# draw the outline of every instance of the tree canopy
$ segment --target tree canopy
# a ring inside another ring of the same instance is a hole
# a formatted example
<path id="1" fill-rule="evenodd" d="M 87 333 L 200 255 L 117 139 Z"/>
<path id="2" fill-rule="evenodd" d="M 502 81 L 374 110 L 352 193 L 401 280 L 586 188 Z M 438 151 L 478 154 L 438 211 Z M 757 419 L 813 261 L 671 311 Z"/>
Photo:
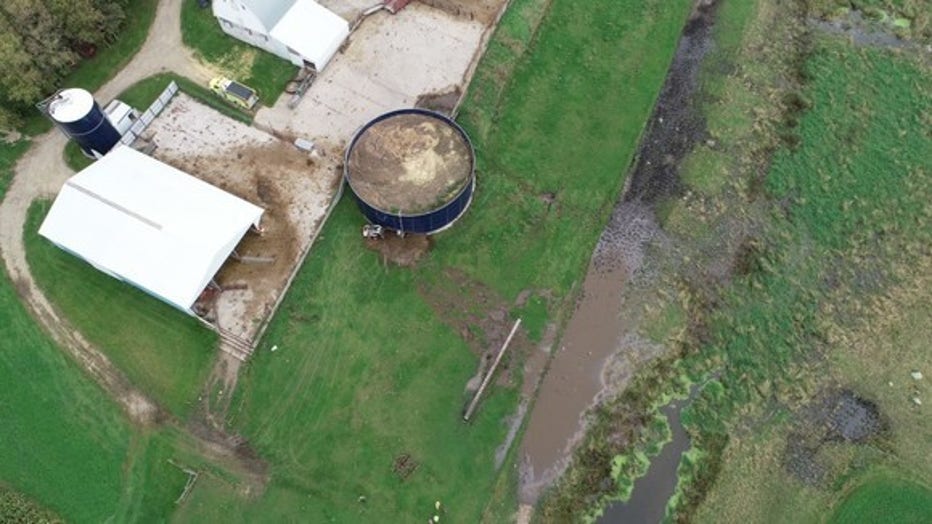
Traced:
<path id="1" fill-rule="evenodd" d="M 3 0 L 0 4 L 0 129 L 13 127 L 22 116 L 33 110 L 34 104 L 53 91 L 59 83 L 80 60 L 82 56 L 89 56 L 99 47 L 107 44 L 115 38 L 125 17 L 125 0 Z"/>

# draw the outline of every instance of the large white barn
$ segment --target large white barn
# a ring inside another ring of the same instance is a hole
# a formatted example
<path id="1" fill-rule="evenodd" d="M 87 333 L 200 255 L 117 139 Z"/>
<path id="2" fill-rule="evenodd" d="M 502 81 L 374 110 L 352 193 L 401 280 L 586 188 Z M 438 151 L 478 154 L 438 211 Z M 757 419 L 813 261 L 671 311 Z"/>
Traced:
<path id="1" fill-rule="evenodd" d="M 224 32 L 238 39 L 265 50 L 289 61 L 299 67 L 309 67 L 321 72 L 349 35 L 349 24 L 343 18 L 312 0 L 213 0 L 212 5 L 213 12 Z"/>
<path id="2" fill-rule="evenodd" d="M 38 233 L 65 250 L 85 260 L 101 271 L 133 285 L 190 314 L 197 299 L 250 228 L 259 226 L 263 209 L 129 147 L 118 147 L 65 182 Z"/>

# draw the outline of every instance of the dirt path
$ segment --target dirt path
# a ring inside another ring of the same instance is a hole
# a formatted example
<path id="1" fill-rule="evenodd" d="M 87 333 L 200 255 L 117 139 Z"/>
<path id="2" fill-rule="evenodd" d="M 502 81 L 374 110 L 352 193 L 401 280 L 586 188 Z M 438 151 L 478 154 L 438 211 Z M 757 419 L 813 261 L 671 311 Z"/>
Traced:
<path id="1" fill-rule="evenodd" d="M 10 186 L 0 206 L 0 254 L 10 278 L 25 304 L 55 341 L 65 350 L 121 405 L 132 421 L 143 426 L 172 421 L 170 415 L 159 407 L 155 401 L 136 388 L 126 377 L 102 352 L 91 344 L 65 319 L 60 315 L 33 279 L 26 259 L 23 232 L 29 206 L 36 199 L 53 197 L 72 172 L 64 162 L 62 153 L 67 140 L 59 130 L 55 129 L 33 138 L 32 145 L 16 165 Z M 162 71 L 172 71 L 200 82 L 210 79 L 210 71 L 195 60 L 193 54 L 181 43 L 180 22 L 181 0 L 163 0 L 159 5 L 149 34 L 141 49 L 125 67 L 95 93 L 98 102 L 108 101 L 137 81 Z M 248 450 L 241 439 L 215 431 L 194 431 L 208 456 L 232 459 L 259 481 L 264 481 L 264 467 Z"/>

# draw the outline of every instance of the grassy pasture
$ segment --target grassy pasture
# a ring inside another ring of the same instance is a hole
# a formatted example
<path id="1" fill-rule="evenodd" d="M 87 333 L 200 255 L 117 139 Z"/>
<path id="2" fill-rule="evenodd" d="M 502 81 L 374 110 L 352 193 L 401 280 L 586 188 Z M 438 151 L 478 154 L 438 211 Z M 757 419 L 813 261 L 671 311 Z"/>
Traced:
<path id="1" fill-rule="evenodd" d="M 182 38 L 185 45 L 193 49 L 204 60 L 233 78 L 257 90 L 261 103 L 267 106 L 272 106 L 283 92 L 288 81 L 293 78 L 297 70 L 291 63 L 263 50 L 256 48 L 225 34 L 221 29 L 211 9 L 202 9 L 193 1 L 184 1 L 182 5 L 181 19 L 182 29 Z"/>
<path id="2" fill-rule="evenodd" d="M 0 480 L 61 515 L 78 522 L 102 522 L 110 515 L 121 497 L 121 469 L 132 431 L 116 406 L 69 361 L 40 330 L 21 304 L 10 282 L 5 276 L 0 282 L 0 374 L 0 417 L 4 421 L 0 428 Z"/>
<path id="3" fill-rule="evenodd" d="M 926 129 L 932 109 L 928 66 L 913 54 L 852 47 L 846 42 L 818 38 L 810 58 L 804 61 L 810 40 L 798 34 L 798 5 L 724 0 L 719 7 L 713 51 L 703 70 L 701 103 L 711 140 L 697 145 L 680 169 L 688 194 L 661 205 L 657 212 L 665 229 L 692 260 L 683 260 L 664 278 L 681 281 L 640 328 L 641 334 L 672 345 L 685 359 L 659 362 L 642 372 L 583 444 L 575 468 L 558 493 L 545 501 L 543 522 L 551 515 L 579 514 L 589 506 L 614 451 L 607 438 L 623 416 L 641 416 L 658 399 L 676 389 L 677 376 L 719 375 L 682 416 L 696 445 L 680 467 L 680 488 L 672 503 L 681 517 L 692 516 L 701 522 L 816 522 L 826 519 L 848 490 L 879 470 L 929 486 L 928 439 L 931 430 L 910 400 L 913 387 L 924 402 L 929 386 L 909 378 L 910 369 L 924 369 L 929 325 L 928 303 L 929 187 L 931 141 Z M 875 402 L 894 429 L 868 445 L 826 444 L 816 457 L 829 473 L 825 485 L 806 486 L 784 469 L 783 457 L 796 412 L 820 391 L 846 387 Z M 713 251 L 737 233 L 748 235 L 736 259 L 731 282 L 703 284 L 710 245 Z M 632 453 L 651 442 L 642 429 L 626 444 L 624 453 Z M 679 304 L 690 319 L 687 337 L 677 341 Z"/>
<path id="4" fill-rule="evenodd" d="M 364 220 L 348 197 L 338 205 L 243 377 L 233 404 L 232 421 L 272 464 L 274 482 L 265 496 L 241 513 L 275 521 L 305 506 L 307 520 L 411 520 L 429 517 L 435 499 L 443 500 L 451 521 L 478 521 L 492 493 L 514 485 L 509 481 L 499 484 L 492 457 L 508 430 L 502 420 L 515 408 L 516 388 L 493 387 L 474 423 L 465 426 L 460 419 L 466 380 L 475 372 L 476 361 L 458 334 L 442 323 L 418 289 L 444 284 L 446 269 L 458 269 L 510 303 L 522 289 L 550 289 L 558 307 L 572 307 L 569 298 L 624 180 L 622 175 L 657 94 L 689 7 L 689 1 L 596 1 L 581 11 L 575 2 L 525 0 L 514 3 L 493 39 L 493 50 L 483 59 L 460 120 L 475 139 L 479 165 L 479 189 L 472 209 L 450 233 L 438 236 L 433 252 L 414 270 L 382 267 L 376 254 L 364 250 L 357 233 Z M 393 458 L 407 452 L 420 464 L 417 471 L 403 483 L 392 471 Z M 216 483 L 192 499 L 203 512 L 211 506 L 204 500 L 229 494 L 232 489 Z M 540 303 L 527 306 L 535 333 L 548 313 Z M 540 195 L 555 192 L 558 202 L 549 212 Z M 508 514 L 496 507 L 493 514 Z"/>
<path id="5" fill-rule="evenodd" d="M 822 520 L 845 496 L 849 488 L 883 470 L 893 483 L 914 479 L 926 485 L 932 477 L 927 461 L 930 427 L 911 404 L 911 395 L 925 396 L 929 387 L 911 380 L 909 373 L 924 366 L 929 322 L 929 229 L 920 225 L 929 220 L 932 139 L 922 131 L 932 108 L 927 71 L 914 57 L 868 48 L 858 49 L 832 39 L 819 40 L 805 70 L 810 81 L 804 94 L 811 107 L 797 122 L 798 147 L 778 150 L 766 180 L 766 190 L 774 202 L 782 202 L 782 211 L 775 211 L 754 270 L 724 290 L 725 307 L 712 315 L 713 339 L 705 358 L 724 358 L 723 394 L 701 396 L 685 418 L 698 435 L 721 433 L 735 427 L 754 430 L 733 435 L 721 459 L 722 472 L 699 509 L 698 521 L 794 522 Z M 891 426 L 890 432 L 865 445 L 827 444 L 814 457 L 827 472 L 826 482 L 807 486 L 783 468 L 784 451 L 798 409 L 822 389 L 845 387 L 874 402 Z M 846 501 L 838 515 L 850 515 Z M 869 502 L 850 502 L 852 509 Z M 901 506 L 908 522 L 908 505 Z"/>
<path id="6" fill-rule="evenodd" d="M 32 205 L 24 234 L 27 256 L 34 278 L 49 298 L 81 332 L 90 341 L 96 345 L 138 386 L 179 417 L 184 418 L 195 404 L 201 386 L 209 371 L 216 344 L 216 335 L 185 314 L 133 287 L 97 270 L 87 263 L 60 249 L 38 235 L 38 229 L 50 206 L 48 201 Z"/>
<path id="7" fill-rule="evenodd" d="M 886 523 L 919 524 L 927 521 L 932 511 L 932 491 L 922 486 L 894 478 L 880 478 L 872 480 L 857 488 L 848 495 L 830 519 L 831 524 L 851 524 Z"/>

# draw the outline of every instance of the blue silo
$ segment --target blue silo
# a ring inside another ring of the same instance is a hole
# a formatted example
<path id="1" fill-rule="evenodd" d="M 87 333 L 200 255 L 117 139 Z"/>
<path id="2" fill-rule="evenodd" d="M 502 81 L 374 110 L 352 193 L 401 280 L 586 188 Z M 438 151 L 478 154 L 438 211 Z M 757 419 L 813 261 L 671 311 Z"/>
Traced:
<path id="1" fill-rule="evenodd" d="M 403 233 L 433 234 L 448 228 L 463 214 L 471 203 L 475 187 L 474 152 L 471 142 L 461 127 L 444 115 L 423 109 L 402 109 L 383 114 L 363 126 L 353 138 L 346 152 L 344 167 L 344 177 L 354 194 L 360 209 L 370 222 Z"/>
<path id="2" fill-rule="evenodd" d="M 47 112 L 52 119 L 62 130 L 67 135 L 76 142 L 87 156 L 96 158 L 109 152 L 120 140 L 121 136 L 108 119 L 89 91 L 79 88 L 63 89 L 50 99 L 47 108 Z"/>

